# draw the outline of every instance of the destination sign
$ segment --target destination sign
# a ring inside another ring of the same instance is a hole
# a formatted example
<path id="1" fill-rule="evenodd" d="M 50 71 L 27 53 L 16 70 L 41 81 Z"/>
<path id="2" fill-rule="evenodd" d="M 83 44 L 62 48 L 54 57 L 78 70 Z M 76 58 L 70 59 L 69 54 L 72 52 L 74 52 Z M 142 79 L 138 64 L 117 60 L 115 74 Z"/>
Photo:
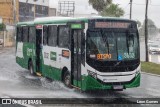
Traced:
<path id="1" fill-rule="evenodd" d="M 43 26 L 41 25 L 36 25 L 36 29 L 42 29 Z"/>
<path id="2" fill-rule="evenodd" d="M 125 22 L 95 22 L 95 28 L 128 28 L 131 23 Z"/>
<path id="3" fill-rule="evenodd" d="M 71 29 L 82 29 L 82 24 L 71 24 Z"/>

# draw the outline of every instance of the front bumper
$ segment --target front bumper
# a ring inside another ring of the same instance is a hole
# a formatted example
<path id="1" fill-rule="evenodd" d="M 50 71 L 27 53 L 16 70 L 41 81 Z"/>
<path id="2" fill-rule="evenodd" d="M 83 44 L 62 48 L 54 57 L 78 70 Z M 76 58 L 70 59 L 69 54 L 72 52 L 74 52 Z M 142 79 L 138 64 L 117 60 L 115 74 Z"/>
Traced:
<path id="1" fill-rule="evenodd" d="M 84 91 L 91 90 L 98 90 L 96 89 L 100 90 L 113 89 L 113 86 L 116 85 L 123 85 L 123 89 L 136 87 L 140 86 L 140 79 L 141 75 L 140 73 L 130 81 L 126 82 L 121 82 L 117 83 L 119 82 L 115 83 L 103 83 L 103 82 L 96 79 L 90 76 L 83 76 L 82 79 L 82 85 L 81 89 Z"/>

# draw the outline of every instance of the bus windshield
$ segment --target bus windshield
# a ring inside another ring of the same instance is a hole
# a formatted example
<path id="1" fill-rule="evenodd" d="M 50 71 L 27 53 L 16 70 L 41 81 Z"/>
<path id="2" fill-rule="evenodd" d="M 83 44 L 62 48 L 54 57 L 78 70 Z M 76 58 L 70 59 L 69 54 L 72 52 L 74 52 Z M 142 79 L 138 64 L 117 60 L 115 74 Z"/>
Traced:
<path id="1" fill-rule="evenodd" d="M 125 32 L 120 32 L 102 31 L 103 30 L 95 31 L 89 31 L 88 29 L 87 34 L 87 56 L 90 58 L 98 60 L 107 61 L 115 61 L 120 60 L 118 61 L 125 60 L 133 60 L 138 58 L 138 46 L 139 48 L 138 41 L 138 37 L 136 32 L 134 33 L 129 33 L 129 34 Z"/>

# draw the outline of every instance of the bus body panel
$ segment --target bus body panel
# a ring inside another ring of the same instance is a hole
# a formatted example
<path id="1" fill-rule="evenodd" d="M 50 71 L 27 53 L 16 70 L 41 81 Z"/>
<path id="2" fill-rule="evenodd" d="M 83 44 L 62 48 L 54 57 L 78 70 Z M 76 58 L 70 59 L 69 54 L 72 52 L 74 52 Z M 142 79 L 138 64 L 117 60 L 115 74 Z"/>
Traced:
<path id="1" fill-rule="evenodd" d="M 84 66 L 81 62 L 81 79 L 73 79 L 73 85 L 80 88 L 80 89 L 84 91 L 89 90 L 99 90 L 110 89 L 114 89 L 114 86 L 119 85 L 123 86 L 123 89 L 136 87 L 140 86 L 140 76 L 141 78 L 140 69 L 140 63 L 138 66 L 135 70 L 130 71 L 118 72 L 111 72 L 99 71 L 97 70 L 93 67 L 88 64 L 86 60 L 86 51 L 85 54 L 85 62 Z M 72 62 L 71 55 L 72 51 L 66 48 L 55 47 L 44 45 L 41 42 L 40 57 L 40 71 L 38 71 L 38 72 L 42 73 L 42 76 L 52 78 L 50 79 L 58 80 L 62 80 L 62 70 L 65 66 L 71 74 L 72 67 L 71 60 Z M 33 62 L 34 70 L 35 74 L 37 71 L 36 58 L 36 45 L 31 43 L 29 43 L 17 42 L 16 47 L 16 61 L 18 64 L 24 68 L 28 69 L 28 61 L 31 59 Z M 55 20 L 51 18 L 48 20 L 42 18 L 34 21 L 34 26 L 38 25 L 39 24 L 43 26 L 43 24 L 46 25 L 51 25 L 56 24 L 57 26 L 60 25 L 67 25 L 68 22 L 73 21 L 84 21 L 85 23 L 85 29 L 83 30 L 85 34 L 85 41 L 87 38 L 87 34 L 88 26 L 92 27 L 94 30 L 94 23 L 92 23 L 92 25 L 88 23 L 92 19 L 82 18 L 77 18 L 79 19 L 73 18 L 64 19 L 62 18 L 58 19 L 57 17 L 56 20 Z M 95 21 L 99 20 L 99 19 L 103 21 L 109 20 L 114 22 L 120 21 L 125 22 L 130 22 L 135 23 L 135 21 L 122 19 L 113 18 L 95 18 Z M 65 51 L 69 52 L 69 56 L 67 53 L 68 56 L 63 56 L 63 51 Z M 19 23 L 18 26 L 22 26 L 20 25 L 25 23 Z M 106 23 L 105 26 L 109 26 Z M 86 50 L 86 44 L 85 46 L 85 52 Z M 42 37 L 42 42 L 43 40 L 43 35 Z M 43 27 L 42 30 L 43 32 Z"/>
<path id="2" fill-rule="evenodd" d="M 35 64 L 36 66 L 35 59 L 35 55 L 36 57 L 35 52 L 35 44 L 31 43 L 28 43 L 18 42 L 17 45 L 16 60 L 17 63 L 23 67 L 23 68 L 28 69 L 29 60 L 32 60 L 32 62 L 34 66 L 35 67 L 36 67 Z M 34 72 L 36 70 L 34 67 Z"/>
<path id="3" fill-rule="evenodd" d="M 70 60 L 71 62 L 71 56 L 69 53 L 69 57 L 63 57 L 62 52 L 63 50 L 68 51 L 69 51 L 70 54 L 70 50 L 65 48 L 61 48 L 48 46 L 43 46 L 42 51 L 42 59 L 44 60 L 41 60 L 42 64 L 42 75 L 46 76 L 44 77 L 49 77 L 49 78 L 57 80 L 61 80 L 62 69 L 65 67 L 70 71 L 71 69 Z"/>
<path id="4" fill-rule="evenodd" d="M 113 90 L 113 86 L 114 86 L 116 85 L 110 84 L 106 84 L 108 83 L 104 84 L 98 81 L 94 78 L 90 76 L 82 76 L 82 85 L 81 89 L 84 91 L 89 90 L 105 90 L 106 89 Z M 140 80 L 141 74 L 138 74 L 133 80 L 123 84 L 122 85 L 124 89 L 129 88 L 139 87 L 140 85 Z"/>

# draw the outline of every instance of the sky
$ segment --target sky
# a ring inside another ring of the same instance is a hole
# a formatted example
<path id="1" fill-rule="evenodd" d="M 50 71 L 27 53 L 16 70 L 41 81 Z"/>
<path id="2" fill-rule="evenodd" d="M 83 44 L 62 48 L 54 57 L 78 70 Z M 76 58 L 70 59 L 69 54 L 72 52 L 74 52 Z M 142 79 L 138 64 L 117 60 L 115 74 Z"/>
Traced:
<path id="1" fill-rule="evenodd" d="M 148 14 L 148 18 L 149 18 L 154 21 L 155 25 L 160 28 L 160 12 L 159 14 L 160 10 L 160 0 L 149 0 Z M 146 0 L 133 0 L 133 6 L 132 17 L 134 20 L 138 20 L 142 22 L 141 23 L 144 21 L 145 17 L 145 8 Z M 130 5 L 129 4 L 130 0 L 113 0 L 113 3 L 117 4 L 116 3 L 125 10 L 125 13 L 123 17 L 125 18 L 129 18 Z"/>
<path id="2" fill-rule="evenodd" d="M 156 26 L 160 28 L 160 0 L 149 0 L 148 14 L 148 18 L 152 19 L 154 22 Z M 145 18 L 145 6 L 146 0 L 133 0 L 133 6 L 132 15 L 132 19 L 137 20 L 139 20 L 142 24 Z M 98 13 L 91 7 L 93 6 L 89 5 L 88 0 L 72 0 L 70 1 L 75 1 L 75 14 L 85 14 Z M 124 16 L 122 17 L 126 18 L 129 18 L 129 14 L 130 6 L 129 4 L 130 0 L 113 0 L 113 3 L 118 4 L 119 4 L 119 5 L 125 12 Z M 50 7 L 54 7 L 58 8 L 58 1 L 60 0 L 50 0 Z M 70 0 L 65 0 L 68 1 Z"/>
<path id="3" fill-rule="evenodd" d="M 89 6 L 88 0 L 50 0 L 49 5 L 51 6 L 49 7 L 58 8 L 58 1 L 75 1 L 75 14 L 87 14 L 96 13 L 98 12 L 94 10 L 90 4 Z"/>

